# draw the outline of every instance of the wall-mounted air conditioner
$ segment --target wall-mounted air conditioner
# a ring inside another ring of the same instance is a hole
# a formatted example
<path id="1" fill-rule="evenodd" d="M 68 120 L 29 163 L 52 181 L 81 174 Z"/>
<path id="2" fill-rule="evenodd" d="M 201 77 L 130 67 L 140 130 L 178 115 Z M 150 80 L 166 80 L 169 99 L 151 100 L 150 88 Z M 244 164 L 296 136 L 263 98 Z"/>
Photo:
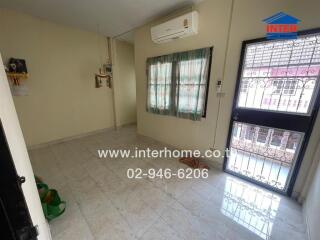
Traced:
<path id="1" fill-rule="evenodd" d="M 190 36 L 198 33 L 198 13 L 197 11 L 193 11 L 189 13 L 188 13 L 176 18 L 155 26 L 151 28 L 151 36 L 152 40 L 156 43 L 163 43 L 168 42 L 175 39 Z"/>

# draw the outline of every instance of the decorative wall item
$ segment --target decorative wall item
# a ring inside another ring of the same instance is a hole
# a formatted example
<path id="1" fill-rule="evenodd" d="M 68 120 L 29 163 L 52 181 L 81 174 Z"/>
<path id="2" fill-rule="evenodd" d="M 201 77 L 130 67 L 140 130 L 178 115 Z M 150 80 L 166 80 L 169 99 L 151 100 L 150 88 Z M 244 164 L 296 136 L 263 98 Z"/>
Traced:
<path id="1" fill-rule="evenodd" d="M 106 63 L 104 63 L 103 58 L 100 54 L 100 64 L 99 73 L 96 73 L 95 76 L 95 87 L 98 88 L 102 87 L 103 85 L 103 80 L 106 80 L 106 86 L 109 88 L 111 88 L 112 73 L 112 69 L 111 50 L 111 40 L 108 36 L 107 41 L 107 52 Z M 98 27 L 98 33 L 99 31 L 99 25 Z M 98 48 L 99 46 L 99 40 L 98 42 Z"/>
<path id="2" fill-rule="evenodd" d="M 10 58 L 9 63 L 9 67 L 8 65 L 9 71 L 9 72 L 20 73 L 28 73 L 26 63 L 24 59 L 22 59 Z"/>
<path id="3" fill-rule="evenodd" d="M 26 82 L 25 81 L 21 81 L 19 85 L 16 85 L 11 82 L 10 84 L 11 92 L 13 96 L 25 96 L 29 95 L 29 89 Z"/>
<path id="4" fill-rule="evenodd" d="M 26 80 L 28 77 L 28 72 L 25 59 L 10 58 L 8 65 L 5 69 L 6 69 L 7 76 L 10 81 L 10 85 L 11 89 L 13 95 L 18 96 L 23 96 L 28 95 L 28 89 L 26 83 L 21 80 Z"/>
<path id="5" fill-rule="evenodd" d="M 103 83 L 102 80 L 106 80 L 106 86 L 110 88 L 111 88 L 111 75 L 110 71 L 109 73 L 107 68 L 104 64 L 103 69 L 103 71 L 100 67 L 99 72 L 98 74 L 95 74 L 95 84 L 96 88 L 98 88 L 102 87 Z"/>

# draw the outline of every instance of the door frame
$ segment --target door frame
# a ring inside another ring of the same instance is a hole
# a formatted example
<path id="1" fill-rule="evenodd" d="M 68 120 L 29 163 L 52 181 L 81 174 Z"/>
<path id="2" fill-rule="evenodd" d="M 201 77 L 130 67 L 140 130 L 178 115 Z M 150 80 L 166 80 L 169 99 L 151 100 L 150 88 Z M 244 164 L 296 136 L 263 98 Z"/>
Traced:
<path id="1" fill-rule="evenodd" d="M 320 91 L 319 89 L 316 97 L 315 95 L 313 108 L 310 112 L 310 120 L 306 126 L 300 126 L 298 123 L 298 128 L 302 132 L 304 132 L 304 137 L 301 144 L 300 150 L 297 156 L 288 185 L 288 188 L 284 191 L 279 190 L 264 183 L 256 181 L 250 178 L 240 174 L 230 171 L 226 168 L 228 159 L 227 155 L 224 156 L 223 171 L 235 176 L 240 177 L 249 181 L 250 182 L 261 186 L 284 195 L 292 196 L 293 191 L 295 183 L 297 179 L 298 175 L 312 132 L 318 114 L 320 103 Z M 293 121 L 286 122 L 280 121 L 285 117 L 294 117 L 296 121 L 302 123 L 305 116 L 301 115 L 296 115 L 284 113 L 278 113 L 283 115 L 277 119 L 270 119 L 268 117 L 275 113 L 261 111 L 257 110 L 253 109 L 242 109 L 241 111 L 245 113 L 245 115 L 250 119 L 253 115 L 256 121 L 252 121 L 248 120 L 248 123 L 258 124 L 266 119 L 269 119 L 269 123 L 269 127 L 282 128 L 290 130 L 293 128 L 297 131 L 297 123 Z M 261 38 L 253 39 L 243 41 L 242 44 L 239 65 L 236 82 L 234 95 L 231 115 L 230 116 L 229 128 L 226 145 L 226 148 L 229 148 L 232 135 L 232 131 L 233 123 L 238 120 L 234 119 L 236 113 L 239 108 L 237 108 L 237 100 L 239 96 L 239 91 L 244 59 L 246 47 L 248 44 L 269 41 L 273 41 L 275 40 L 270 40 L 265 37 Z M 299 37 L 300 36 L 318 33 L 320 34 L 320 28 L 315 28 L 311 29 L 305 30 L 297 32 Z M 270 125 L 275 122 L 277 122 L 277 127 Z M 268 126 L 264 123 L 260 125 Z M 256 115 L 257 111 L 260 113 Z M 318 87 L 320 84 L 318 82 Z"/>
<path id="2" fill-rule="evenodd" d="M 38 239 L 38 231 L 37 227 L 33 224 L 29 210 L 25 198 L 22 188 L 22 185 L 26 180 L 24 176 L 19 176 L 14 163 L 13 159 L 7 140 L 6 134 L 0 118 L 0 139 L 1 145 L 0 149 L 1 161 L 1 172 L 0 170 L 1 175 L 0 179 L 5 183 L 0 192 L 0 211 L 3 215 L 1 219 L 1 223 L 7 225 L 8 228 L 6 234 L 10 235 L 10 239 L 23 239 L 34 240 Z"/>

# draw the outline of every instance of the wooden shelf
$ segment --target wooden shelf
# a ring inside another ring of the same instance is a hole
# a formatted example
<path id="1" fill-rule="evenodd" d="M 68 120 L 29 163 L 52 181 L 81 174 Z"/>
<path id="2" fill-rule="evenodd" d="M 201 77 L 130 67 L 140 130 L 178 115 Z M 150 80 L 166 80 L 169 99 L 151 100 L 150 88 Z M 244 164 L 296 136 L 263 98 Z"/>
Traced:
<path id="1" fill-rule="evenodd" d="M 29 75 L 26 73 L 18 73 L 8 72 L 6 73 L 8 78 L 8 79 L 12 81 L 14 85 L 18 86 L 20 85 L 20 81 L 22 80 L 26 80 L 27 79 Z"/>
<path id="2" fill-rule="evenodd" d="M 8 72 L 6 73 L 8 77 L 8 78 L 12 79 L 15 78 L 22 79 L 26 79 L 28 78 L 28 74 L 26 73 L 12 73 Z"/>

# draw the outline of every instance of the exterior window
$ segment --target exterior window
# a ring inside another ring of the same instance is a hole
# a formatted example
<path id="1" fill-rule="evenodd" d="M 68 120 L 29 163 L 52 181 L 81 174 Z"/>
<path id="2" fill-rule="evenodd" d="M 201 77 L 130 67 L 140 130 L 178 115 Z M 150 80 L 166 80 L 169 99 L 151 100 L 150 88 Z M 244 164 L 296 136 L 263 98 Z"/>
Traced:
<path id="1" fill-rule="evenodd" d="M 241 86 L 240 91 L 244 93 L 246 93 L 248 90 L 249 81 L 247 80 L 243 80 L 241 84 Z"/>
<path id="2" fill-rule="evenodd" d="M 287 149 L 296 150 L 297 147 L 301 137 L 300 136 L 299 134 L 291 134 L 289 138 L 288 139 L 287 145 L 286 147 Z"/>
<path id="3" fill-rule="evenodd" d="M 283 81 L 281 80 L 274 80 L 273 83 L 273 85 L 275 89 L 273 92 L 273 94 L 281 94 L 283 86 Z"/>
<path id="4" fill-rule="evenodd" d="M 150 112 L 164 115 L 168 115 L 195 120 L 199 120 L 206 115 L 206 109 L 207 95 L 210 73 L 210 69 L 212 52 L 212 48 L 204 48 L 190 51 L 171 54 L 158 57 L 150 58 L 147 61 L 148 79 L 148 92 L 147 111 Z"/>
<path id="5" fill-rule="evenodd" d="M 253 140 L 254 134 L 254 127 L 250 127 L 252 126 L 248 127 L 247 126 L 245 137 L 245 139 L 249 140 Z"/>
<path id="6" fill-rule="evenodd" d="M 264 128 L 260 128 L 258 133 L 257 142 L 262 143 L 266 143 L 268 133 L 268 129 Z"/>
<path id="7" fill-rule="evenodd" d="M 233 130 L 233 137 L 235 138 L 239 138 L 239 132 L 242 130 L 237 126 L 239 125 L 236 125 Z"/>
<path id="8" fill-rule="evenodd" d="M 274 130 L 272 137 L 271 144 L 272 145 L 277 147 L 280 146 L 282 137 L 283 137 L 283 131 L 278 130 Z"/>
<path id="9" fill-rule="evenodd" d="M 283 94 L 286 95 L 295 95 L 295 93 L 297 86 L 297 80 L 287 80 L 289 81 L 285 81 L 284 87 L 283 90 Z"/>
<path id="10" fill-rule="evenodd" d="M 294 95 L 296 95 L 295 94 L 297 87 L 297 80 L 274 80 L 273 83 L 274 89 L 273 94 Z"/>

